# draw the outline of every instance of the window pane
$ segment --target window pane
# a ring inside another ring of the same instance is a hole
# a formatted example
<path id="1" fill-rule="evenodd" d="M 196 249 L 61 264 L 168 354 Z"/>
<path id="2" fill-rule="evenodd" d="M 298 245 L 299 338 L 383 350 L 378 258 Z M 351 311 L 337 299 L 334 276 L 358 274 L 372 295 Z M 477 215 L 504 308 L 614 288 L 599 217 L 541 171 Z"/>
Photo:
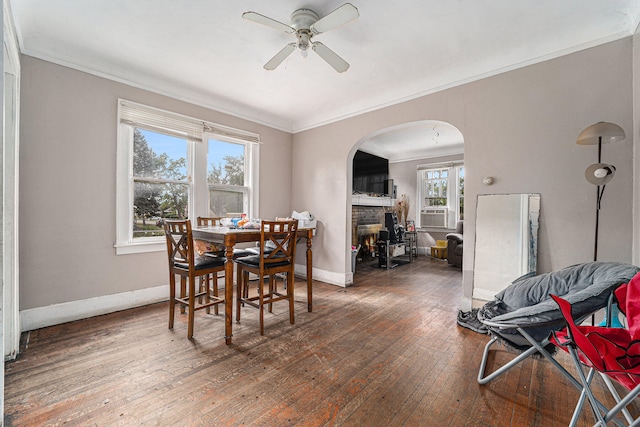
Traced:
<path id="1" fill-rule="evenodd" d="M 134 204 L 133 209 L 134 213 L 133 234 L 133 238 L 143 237 L 160 236 L 164 234 L 163 231 L 162 219 L 186 219 L 188 216 L 187 208 L 188 202 L 188 184 L 151 183 L 142 181 L 134 181 Z"/>
<path id="2" fill-rule="evenodd" d="M 444 206 L 448 205 L 447 204 L 447 200 L 446 198 L 432 197 L 428 197 L 430 198 L 425 198 L 425 207 Z"/>
<path id="3" fill-rule="evenodd" d="M 137 177 L 142 177 L 173 180 L 185 180 L 187 175 L 186 170 L 187 148 L 187 141 L 174 137 L 138 128 L 137 127 L 134 131 L 133 162 L 133 175 Z"/>
<path id="4" fill-rule="evenodd" d="M 448 206 L 447 195 L 449 176 L 448 169 L 435 169 L 425 171 L 423 175 L 424 183 L 424 207 L 437 207 Z"/>
<path id="5" fill-rule="evenodd" d="M 217 216 L 224 217 L 228 214 L 240 214 L 244 212 L 244 192 L 229 191 L 217 189 L 210 189 L 210 209 L 213 216 Z"/>
<path id="6" fill-rule="evenodd" d="M 213 139 L 208 140 L 207 170 L 208 184 L 215 184 L 245 186 L 244 169 L 244 154 L 245 148 L 243 144 L 224 142 Z"/>

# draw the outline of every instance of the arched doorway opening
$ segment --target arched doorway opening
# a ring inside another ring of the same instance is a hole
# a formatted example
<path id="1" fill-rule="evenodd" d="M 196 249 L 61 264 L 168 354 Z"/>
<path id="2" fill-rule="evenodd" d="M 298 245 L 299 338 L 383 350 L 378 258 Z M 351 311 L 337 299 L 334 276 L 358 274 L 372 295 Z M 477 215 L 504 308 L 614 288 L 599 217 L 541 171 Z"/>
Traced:
<path id="1" fill-rule="evenodd" d="M 349 154 L 347 162 L 348 178 L 348 196 L 351 200 L 348 205 L 347 224 L 351 224 L 351 244 L 352 272 L 356 272 L 354 262 L 368 261 L 367 257 L 362 257 L 360 253 L 366 241 L 362 231 L 367 232 L 366 223 L 373 224 L 374 234 L 376 229 L 375 225 L 383 222 L 384 213 L 395 208 L 398 198 L 402 196 L 409 205 L 408 212 L 404 220 L 412 221 L 422 230 L 426 231 L 426 227 L 422 227 L 420 213 L 424 206 L 424 193 L 419 177 L 419 171 L 431 165 L 458 165 L 464 162 L 464 138 L 459 129 L 450 123 L 436 120 L 423 120 L 398 125 L 378 130 L 363 137 L 354 145 Z M 394 181 L 395 195 L 391 190 L 381 195 L 379 191 L 369 192 L 357 182 L 354 188 L 354 158 L 358 150 L 388 160 L 388 179 Z M 430 235 L 421 232 L 418 244 L 419 251 L 424 253 L 427 247 L 431 247 Z M 443 237 L 449 229 L 455 226 L 455 220 L 441 224 L 441 233 Z M 354 258 L 354 250 L 359 251 Z M 456 213 L 452 207 L 451 212 Z"/>

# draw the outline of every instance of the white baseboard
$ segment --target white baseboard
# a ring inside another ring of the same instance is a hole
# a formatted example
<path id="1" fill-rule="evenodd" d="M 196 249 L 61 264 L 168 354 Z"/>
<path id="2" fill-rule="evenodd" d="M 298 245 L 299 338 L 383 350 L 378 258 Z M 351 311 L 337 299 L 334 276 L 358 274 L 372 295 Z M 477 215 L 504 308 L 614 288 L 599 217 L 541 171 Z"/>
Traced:
<path id="1" fill-rule="evenodd" d="M 336 285 L 342 287 L 346 287 L 350 285 L 353 281 L 353 276 L 351 272 L 344 274 L 337 273 L 315 268 L 313 268 L 313 276 L 314 280 L 322 281 L 329 284 Z M 306 264 L 295 264 L 295 275 L 306 278 Z"/>
<path id="2" fill-rule="evenodd" d="M 474 288 L 473 291 L 473 298 L 476 299 L 487 301 L 489 301 L 493 300 L 497 292 L 492 290 L 488 290 L 484 289 Z"/>
<path id="3" fill-rule="evenodd" d="M 100 315 L 168 300 L 169 286 L 167 284 L 156 287 L 68 302 L 30 309 L 20 311 L 21 332 L 29 331 L 50 326 Z M 342 287 L 348 286 L 348 280 L 353 281 L 351 271 L 346 275 L 313 268 L 313 279 Z M 306 278 L 306 265 L 295 265 L 295 274 Z"/>
<path id="4" fill-rule="evenodd" d="M 168 300 L 169 284 L 151 288 L 98 297 L 35 308 L 20 311 L 21 332 L 27 331 L 113 312 Z"/>

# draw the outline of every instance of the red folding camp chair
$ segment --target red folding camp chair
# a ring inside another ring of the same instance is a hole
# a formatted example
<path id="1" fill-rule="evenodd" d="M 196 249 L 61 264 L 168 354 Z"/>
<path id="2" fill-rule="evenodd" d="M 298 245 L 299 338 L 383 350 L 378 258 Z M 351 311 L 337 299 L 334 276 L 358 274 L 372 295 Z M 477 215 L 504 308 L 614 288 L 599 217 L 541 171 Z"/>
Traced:
<path id="1" fill-rule="evenodd" d="M 620 309 L 627 317 L 627 328 L 612 328 L 597 326 L 577 326 L 573 318 L 570 303 L 563 299 L 554 295 L 551 296 L 559 306 L 567 323 L 567 328 L 554 333 L 551 342 L 570 354 L 577 368 L 579 377 L 583 385 L 583 392 L 576 408 L 575 418 L 586 397 L 590 403 L 597 421 L 596 425 L 605 426 L 610 420 L 620 425 L 620 420 L 614 417 L 621 411 L 629 425 L 640 425 L 640 418 L 634 419 L 626 408 L 640 393 L 640 273 L 637 273 L 628 284 L 622 285 L 614 292 Z M 594 396 L 590 386 L 595 371 L 599 372 L 617 403 L 613 408 L 607 410 Z M 609 378 L 616 381 L 629 391 L 624 398 L 620 397 Z M 582 368 L 583 364 L 590 368 L 586 376 Z"/>

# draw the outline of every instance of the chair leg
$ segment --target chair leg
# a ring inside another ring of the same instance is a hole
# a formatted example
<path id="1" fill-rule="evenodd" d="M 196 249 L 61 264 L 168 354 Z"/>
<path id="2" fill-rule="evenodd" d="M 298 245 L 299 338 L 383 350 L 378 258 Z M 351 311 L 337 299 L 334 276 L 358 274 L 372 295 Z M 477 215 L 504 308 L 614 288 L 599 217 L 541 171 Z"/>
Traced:
<path id="1" fill-rule="evenodd" d="M 242 293 L 239 295 L 242 295 L 242 298 L 248 298 L 249 282 L 248 276 L 248 272 L 247 272 L 242 284 Z M 238 263 L 237 270 L 237 280 L 241 280 L 239 278 L 241 274 L 243 274 L 244 270 L 242 270 L 240 265 Z M 244 306 L 244 303 L 241 305 Z"/>
<path id="2" fill-rule="evenodd" d="M 259 311 L 260 329 L 260 333 L 263 337 L 264 335 L 264 286 L 263 279 L 261 276 L 260 281 L 260 285 L 258 290 L 259 294 Z"/>
<path id="3" fill-rule="evenodd" d="M 619 423 L 614 417 L 640 395 L 640 384 L 639 384 L 633 389 L 613 407 L 610 409 L 604 417 L 605 423 L 611 421 L 617 424 Z M 631 427 L 637 427 L 640 423 L 640 416 L 628 425 Z"/>
<path id="4" fill-rule="evenodd" d="M 212 284 L 213 292 L 213 296 L 218 299 L 218 276 L 217 272 L 216 272 L 212 274 L 212 279 L 213 283 Z M 214 307 L 214 311 L 215 315 L 219 315 L 219 310 L 218 305 L 220 304 L 215 304 Z"/>
<path id="5" fill-rule="evenodd" d="M 523 328 L 519 327 L 517 329 L 521 335 L 527 339 L 538 351 L 539 353 L 543 355 L 545 359 L 552 363 L 578 390 L 582 390 L 582 384 L 565 369 L 544 347 L 549 344 L 549 337 L 541 342 L 535 341 Z"/>
<path id="6" fill-rule="evenodd" d="M 188 339 L 192 339 L 194 330 L 195 310 L 195 277 L 189 277 L 189 283 L 188 316 Z"/>
<path id="7" fill-rule="evenodd" d="M 294 280 L 293 273 L 289 272 L 286 276 L 286 282 L 287 286 L 286 289 L 289 302 L 289 307 L 290 323 L 295 325 L 294 310 Z"/>
<path id="8" fill-rule="evenodd" d="M 186 277 L 182 276 L 180 278 L 180 287 L 181 285 L 180 292 L 180 298 L 185 298 L 186 292 Z M 185 314 L 185 306 L 181 304 L 180 307 L 181 314 Z"/>
<path id="9" fill-rule="evenodd" d="M 269 292 L 270 300 L 272 299 L 274 294 L 277 290 L 277 281 L 274 275 L 270 275 L 269 278 Z M 272 308 L 273 304 L 271 300 L 269 303 L 268 309 L 269 313 L 273 313 Z"/>
<path id="10" fill-rule="evenodd" d="M 240 322 L 241 305 L 244 291 L 244 273 L 239 264 L 237 268 L 236 279 L 237 284 L 236 287 L 237 296 L 236 301 L 236 322 Z"/>
<path id="11" fill-rule="evenodd" d="M 247 271 L 243 284 L 244 285 L 243 290 L 243 298 L 248 298 L 249 296 L 249 274 Z M 257 289 L 256 287 L 256 291 L 257 293 Z"/>
<path id="12" fill-rule="evenodd" d="M 575 350 L 573 347 L 569 347 L 569 351 L 577 369 L 578 375 L 582 383 L 583 389 L 582 391 L 586 394 L 589 401 L 591 405 L 594 416 L 599 425 L 606 426 L 606 424 L 598 406 L 598 402 L 593 395 L 589 386 L 590 385 L 586 378 L 582 369 L 582 366 L 579 360 Z"/>
<path id="13" fill-rule="evenodd" d="M 174 325 L 175 307 L 176 302 L 175 299 L 176 293 L 175 284 L 176 286 L 175 279 L 175 274 L 170 273 L 170 288 L 169 311 L 169 321 L 168 328 L 172 330 Z"/>
<path id="14" fill-rule="evenodd" d="M 497 342 L 497 338 L 493 336 L 485 346 L 480 366 L 477 380 L 479 384 L 486 384 L 522 361 L 531 355 L 536 353 L 537 349 L 533 346 L 512 360 L 488 375 L 484 377 L 488 356 L 490 351 L 490 347 Z"/>
<path id="15" fill-rule="evenodd" d="M 604 373 L 600 373 L 600 375 L 611 394 L 614 398 L 618 405 L 622 400 L 618 392 L 614 387 L 612 382 L 608 376 Z M 634 421 L 634 419 L 626 408 L 627 407 L 622 407 L 621 411 L 624 417 L 630 426 Z"/>
<path id="16" fill-rule="evenodd" d="M 199 293 L 205 293 L 204 297 L 205 299 L 205 304 L 209 304 L 210 302 L 210 286 L 209 282 L 210 278 L 208 274 L 203 277 L 202 275 L 199 279 L 200 281 L 200 289 Z M 208 305 L 205 310 L 207 314 L 210 314 L 210 308 Z M 199 303 L 202 304 L 202 299 L 203 295 L 202 294 L 199 298 Z"/>

